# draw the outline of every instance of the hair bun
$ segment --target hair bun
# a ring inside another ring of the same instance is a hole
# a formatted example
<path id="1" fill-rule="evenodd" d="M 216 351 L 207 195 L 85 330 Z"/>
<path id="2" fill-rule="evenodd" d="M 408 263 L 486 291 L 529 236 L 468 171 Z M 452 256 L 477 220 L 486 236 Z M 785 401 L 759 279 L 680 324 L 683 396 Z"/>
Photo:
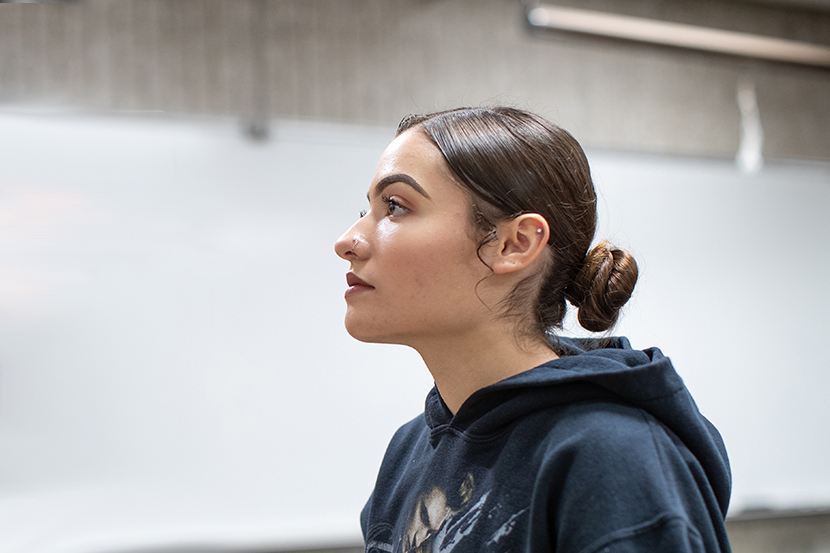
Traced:
<path id="1" fill-rule="evenodd" d="M 566 299 L 578 308 L 578 320 L 581 326 L 589 331 L 598 332 L 607 330 L 615 324 L 618 318 L 620 309 L 630 298 L 638 277 L 638 268 L 635 260 L 627 251 L 616 248 L 607 241 L 602 241 L 587 254 L 581 268 L 573 281 L 566 290 Z"/>

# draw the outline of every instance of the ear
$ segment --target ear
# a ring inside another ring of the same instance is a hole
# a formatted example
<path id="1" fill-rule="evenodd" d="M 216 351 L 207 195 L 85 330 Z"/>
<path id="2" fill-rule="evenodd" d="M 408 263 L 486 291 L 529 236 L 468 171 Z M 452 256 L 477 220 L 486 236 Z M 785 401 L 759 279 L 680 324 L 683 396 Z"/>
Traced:
<path id="1" fill-rule="evenodd" d="M 494 248 L 488 250 L 488 264 L 496 274 L 505 274 L 521 270 L 529 266 L 542 255 L 547 244 L 550 234 L 548 223 L 542 216 L 536 213 L 526 213 L 512 219 L 500 222 L 497 228 L 497 241 Z"/>

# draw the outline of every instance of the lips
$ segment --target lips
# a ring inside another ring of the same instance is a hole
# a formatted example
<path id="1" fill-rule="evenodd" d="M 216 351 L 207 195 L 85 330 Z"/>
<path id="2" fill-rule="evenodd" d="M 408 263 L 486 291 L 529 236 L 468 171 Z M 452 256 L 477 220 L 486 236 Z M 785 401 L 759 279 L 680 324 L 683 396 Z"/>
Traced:
<path id="1" fill-rule="evenodd" d="M 347 284 L 351 287 L 354 286 L 362 286 L 372 288 L 374 288 L 351 272 L 346 273 Z"/>
<path id="2" fill-rule="evenodd" d="M 346 292 L 345 296 L 348 297 L 357 293 L 374 289 L 374 287 L 364 281 L 351 272 L 348 272 L 346 275 L 347 283 L 349 287 Z"/>

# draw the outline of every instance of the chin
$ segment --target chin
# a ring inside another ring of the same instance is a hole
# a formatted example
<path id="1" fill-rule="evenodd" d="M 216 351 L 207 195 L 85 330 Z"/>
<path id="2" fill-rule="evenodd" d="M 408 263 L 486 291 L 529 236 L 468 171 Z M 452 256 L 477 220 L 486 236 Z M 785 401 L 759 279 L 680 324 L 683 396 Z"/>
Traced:
<path id="1" fill-rule="evenodd" d="M 346 324 L 346 329 L 349 335 L 359 341 L 366 343 L 377 343 L 396 344 L 401 343 L 381 333 L 368 331 L 364 329 L 354 328 Z"/>
<path id="2" fill-rule="evenodd" d="M 350 336 L 359 341 L 367 343 L 401 344 L 403 343 L 388 332 L 388 328 L 384 329 L 377 321 L 362 321 L 350 316 L 347 311 L 344 323 L 346 330 Z"/>

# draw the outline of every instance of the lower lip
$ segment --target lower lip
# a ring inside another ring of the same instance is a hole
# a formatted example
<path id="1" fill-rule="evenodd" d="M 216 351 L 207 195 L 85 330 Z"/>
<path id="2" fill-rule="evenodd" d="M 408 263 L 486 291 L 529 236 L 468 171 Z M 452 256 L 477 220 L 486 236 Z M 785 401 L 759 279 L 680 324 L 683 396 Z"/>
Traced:
<path id="1" fill-rule="evenodd" d="M 346 290 L 345 294 L 345 298 L 348 298 L 357 294 L 367 291 L 374 290 L 374 287 L 365 285 L 358 285 L 360 284 L 351 286 Z"/>

